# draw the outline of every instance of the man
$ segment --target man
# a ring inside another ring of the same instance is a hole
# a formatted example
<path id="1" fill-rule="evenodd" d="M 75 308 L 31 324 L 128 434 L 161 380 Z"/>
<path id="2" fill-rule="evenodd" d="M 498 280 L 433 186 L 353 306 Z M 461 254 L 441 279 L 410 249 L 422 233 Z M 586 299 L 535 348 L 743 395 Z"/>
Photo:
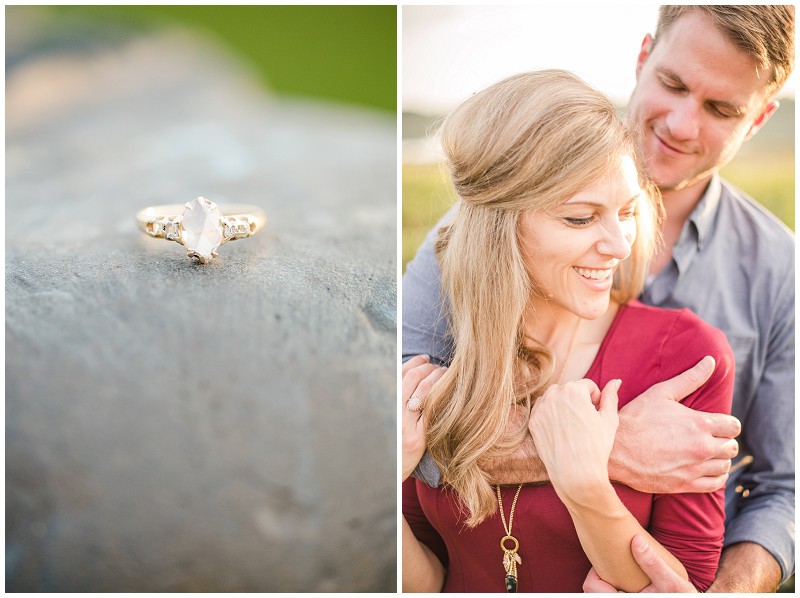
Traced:
<path id="1" fill-rule="evenodd" d="M 610 476 L 640 490 L 656 493 L 714 490 L 727 481 L 725 543 L 717 577 L 709 591 L 774 591 L 794 570 L 794 243 L 789 230 L 716 174 L 763 125 L 779 106 L 774 97 L 793 67 L 794 8 L 790 6 L 666 6 L 661 8 L 656 37 L 645 36 L 637 66 L 637 84 L 629 104 L 629 123 L 639 131 L 649 174 L 661 188 L 667 216 L 663 225 L 664 247 L 654 261 L 642 301 L 662 307 L 687 307 L 725 332 L 737 356 L 733 414 L 742 422 L 739 457 L 730 469 L 731 441 L 738 431 L 735 419 L 692 412 L 678 403 L 704 381 L 712 369 L 707 363 L 642 395 L 620 411 L 620 427 L 609 467 Z M 447 362 L 452 351 L 438 282 L 439 274 L 433 250 L 435 228 L 407 270 L 404 283 L 403 358 L 426 352 L 436 361 Z M 539 480 L 543 469 L 531 441 L 526 441 L 510 465 L 490 472 L 501 483 Z M 640 537 L 633 539 L 632 549 L 653 582 L 652 590 L 693 591 L 692 585 L 666 572 Z M 584 584 L 587 591 L 612 591 L 592 571 Z M 430 459 L 420 465 L 430 473 Z"/>

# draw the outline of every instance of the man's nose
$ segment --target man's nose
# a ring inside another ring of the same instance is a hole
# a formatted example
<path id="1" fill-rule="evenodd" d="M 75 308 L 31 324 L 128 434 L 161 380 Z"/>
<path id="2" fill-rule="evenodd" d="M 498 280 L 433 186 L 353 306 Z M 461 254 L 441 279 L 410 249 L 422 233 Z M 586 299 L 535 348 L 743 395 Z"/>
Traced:
<path id="1" fill-rule="evenodd" d="M 699 134 L 699 124 L 700 108 L 694 100 L 690 97 L 686 97 L 679 100 L 668 114 L 666 119 L 666 123 L 670 136 L 677 141 L 690 141 L 696 139 Z"/>

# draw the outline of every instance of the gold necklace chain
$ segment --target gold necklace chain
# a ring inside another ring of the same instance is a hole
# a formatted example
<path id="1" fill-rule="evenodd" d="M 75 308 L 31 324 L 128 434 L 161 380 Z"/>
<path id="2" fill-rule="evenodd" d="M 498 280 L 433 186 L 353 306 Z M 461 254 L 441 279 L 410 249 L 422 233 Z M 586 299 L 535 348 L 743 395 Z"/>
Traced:
<path id="1" fill-rule="evenodd" d="M 516 505 L 523 485 L 519 484 L 511 508 L 509 516 L 508 524 L 506 524 L 500 488 L 500 484 L 496 486 L 500 515 L 504 530 L 506 534 L 501 540 L 500 544 L 501 548 L 504 552 L 503 561 L 503 565 L 506 573 L 505 580 L 507 593 L 516 593 L 518 576 L 517 573 L 517 565 L 522 563 L 521 557 L 518 553 L 519 543 L 517 539 L 511 535 L 513 524 L 513 519 Z M 505 545 L 508 541 L 513 543 L 511 549 Z"/>
<path id="2" fill-rule="evenodd" d="M 511 534 L 513 523 L 513 518 L 516 505 L 522 486 L 522 484 L 519 485 L 512 503 L 508 525 L 506 522 L 503 510 L 502 500 L 499 483 L 496 487 L 501 519 L 505 531 L 507 536 L 511 536 Z"/>

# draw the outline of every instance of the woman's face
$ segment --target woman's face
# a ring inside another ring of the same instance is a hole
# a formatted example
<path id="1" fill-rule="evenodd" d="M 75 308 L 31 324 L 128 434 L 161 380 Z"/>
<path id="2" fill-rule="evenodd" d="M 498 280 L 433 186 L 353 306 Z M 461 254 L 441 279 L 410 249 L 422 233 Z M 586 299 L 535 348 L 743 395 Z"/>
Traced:
<path id="1" fill-rule="evenodd" d="M 608 311 L 614 271 L 620 261 L 628 257 L 636 234 L 635 215 L 642 191 L 633 159 L 626 155 L 606 175 L 566 200 L 556 208 L 546 211 L 528 211 L 523 213 L 520 220 L 520 240 L 528 271 L 547 298 L 548 310 L 565 310 L 586 319 L 596 319 Z"/>

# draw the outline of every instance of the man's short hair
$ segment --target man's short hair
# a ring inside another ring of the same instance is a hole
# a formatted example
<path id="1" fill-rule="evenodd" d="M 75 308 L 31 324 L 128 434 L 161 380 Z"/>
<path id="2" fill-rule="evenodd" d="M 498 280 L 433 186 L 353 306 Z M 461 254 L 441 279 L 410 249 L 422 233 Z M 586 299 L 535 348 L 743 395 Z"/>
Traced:
<path id="1" fill-rule="evenodd" d="M 771 77 L 765 89 L 771 94 L 779 90 L 791 74 L 794 64 L 794 6 L 790 5 L 664 5 L 659 8 L 659 17 L 655 37 L 657 42 L 681 16 L 694 10 L 699 10 L 711 17 L 719 29 L 735 46 L 753 58 L 760 69 L 771 70 Z"/>

